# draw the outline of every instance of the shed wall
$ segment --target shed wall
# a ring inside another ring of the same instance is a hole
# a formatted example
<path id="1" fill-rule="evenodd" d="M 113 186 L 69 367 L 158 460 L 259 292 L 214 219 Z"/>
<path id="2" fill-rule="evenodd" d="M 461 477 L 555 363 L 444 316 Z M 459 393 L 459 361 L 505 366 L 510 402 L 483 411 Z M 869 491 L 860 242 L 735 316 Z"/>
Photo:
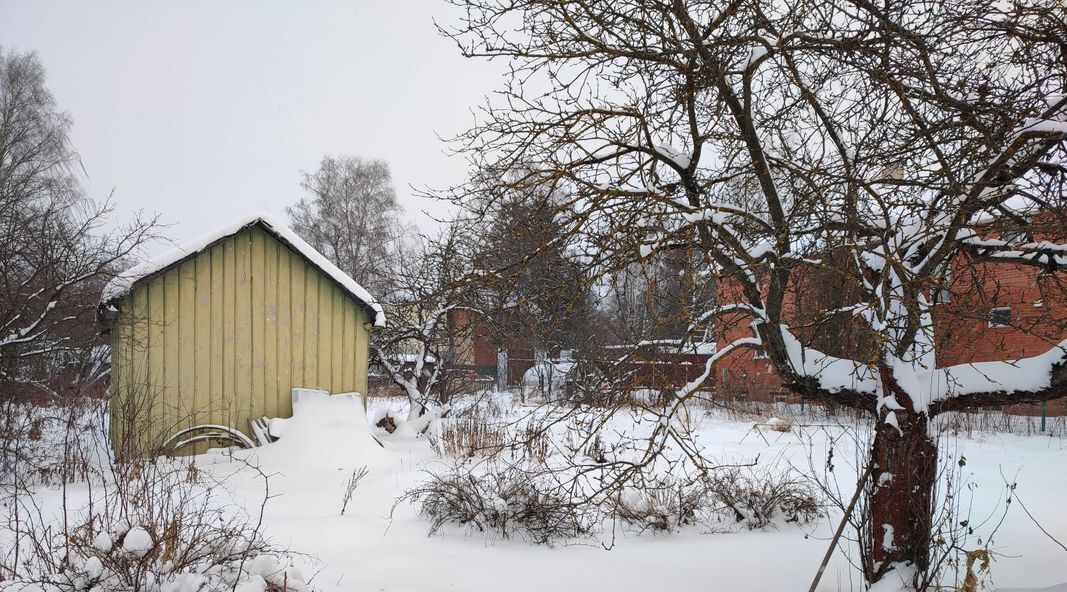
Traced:
<path id="1" fill-rule="evenodd" d="M 249 418 L 292 416 L 291 389 L 295 387 L 323 389 L 332 392 L 366 392 L 370 318 L 364 308 L 317 269 L 262 229 L 250 226 L 164 272 L 138 283 L 122 303 L 112 334 L 112 441 L 116 451 L 147 450 L 181 428 L 207 423 L 229 425 L 249 434 Z"/>

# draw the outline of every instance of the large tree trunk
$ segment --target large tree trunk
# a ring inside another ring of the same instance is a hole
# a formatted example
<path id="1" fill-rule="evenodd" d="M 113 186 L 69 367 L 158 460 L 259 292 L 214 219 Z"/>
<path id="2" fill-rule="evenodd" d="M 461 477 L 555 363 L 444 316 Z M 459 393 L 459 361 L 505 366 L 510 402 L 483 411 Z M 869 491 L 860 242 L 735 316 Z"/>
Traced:
<path id="1" fill-rule="evenodd" d="M 907 409 L 889 411 L 883 408 L 876 427 L 872 453 L 873 466 L 870 499 L 870 523 L 868 528 L 867 579 L 873 583 L 899 564 L 911 564 L 920 575 L 929 566 L 934 487 L 937 474 L 937 442 L 928 432 L 929 417 Z M 888 413 L 894 414 L 897 425 L 886 421 Z"/>

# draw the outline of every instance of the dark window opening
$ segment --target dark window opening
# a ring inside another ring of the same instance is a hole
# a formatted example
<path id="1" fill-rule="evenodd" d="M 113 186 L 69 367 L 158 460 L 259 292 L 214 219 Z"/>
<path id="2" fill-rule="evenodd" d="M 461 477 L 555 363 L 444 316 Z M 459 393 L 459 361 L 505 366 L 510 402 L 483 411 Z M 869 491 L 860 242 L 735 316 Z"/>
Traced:
<path id="1" fill-rule="evenodd" d="M 1005 243 L 1011 245 L 1015 245 L 1033 242 L 1032 237 L 1027 233 L 1023 231 L 1005 231 L 1000 234 L 999 239 Z"/>
<path id="2" fill-rule="evenodd" d="M 1004 327 L 1009 325 L 1011 321 L 1011 307 L 998 307 L 990 310 L 989 315 L 989 327 Z"/>

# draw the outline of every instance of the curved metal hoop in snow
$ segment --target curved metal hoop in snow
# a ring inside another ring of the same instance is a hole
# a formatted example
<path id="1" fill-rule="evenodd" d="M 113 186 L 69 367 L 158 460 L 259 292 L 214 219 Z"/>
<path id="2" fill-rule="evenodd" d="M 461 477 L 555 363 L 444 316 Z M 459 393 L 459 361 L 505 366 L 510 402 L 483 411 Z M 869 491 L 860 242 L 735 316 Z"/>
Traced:
<path id="1" fill-rule="evenodd" d="M 170 454 L 179 453 L 182 449 L 200 442 L 214 441 L 242 448 L 252 448 L 257 445 L 247 436 L 238 430 L 229 426 L 212 424 L 204 424 L 180 430 L 165 441 L 163 445 L 163 450 Z"/>

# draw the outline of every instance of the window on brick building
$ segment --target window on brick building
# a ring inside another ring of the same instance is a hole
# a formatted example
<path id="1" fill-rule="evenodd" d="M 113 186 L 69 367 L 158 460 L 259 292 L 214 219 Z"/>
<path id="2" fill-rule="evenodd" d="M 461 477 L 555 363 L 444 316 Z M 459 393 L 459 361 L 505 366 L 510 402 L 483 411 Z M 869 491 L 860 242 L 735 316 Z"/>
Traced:
<path id="1" fill-rule="evenodd" d="M 766 349 L 762 345 L 755 347 L 753 358 L 756 359 L 767 359 L 768 355 Z M 752 329 L 752 334 L 754 338 L 759 338 L 759 336 L 755 329 Z"/>
<path id="2" fill-rule="evenodd" d="M 1011 320 L 1011 307 L 997 307 L 990 310 L 988 318 L 989 318 L 989 327 L 1005 327 L 1009 325 Z"/>
<path id="3" fill-rule="evenodd" d="M 946 265 L 942 270 L 940 279 L 934 288 L 932 296 L 933 304 L 945 304 L 951 302 L 951 294 L 950 289 L 951 281 L 950 268 Z"/>
<path id="4" fill-rule="evenodd" d="M 1013 231 L 1005 231 L 1000 234 L 1000 240 L 1011 245 L 1028 243 L 1029 242 L 1034 242 L 1032 236 L 1025 232 L 1012 230 Z"/>
<path id="5" fill-rule="evenodd" d="M 711 343 L 715 341 L 715 339 L 712 326 L 709 325 L 695 328 L 692 333 L 692 343 Z"/>
<path id="6" fill-rule="evenodd" d="M 947 283 L 947 277 L 944 285 L 940 286 L 935 289 L 933 295 L 933 304 L 946 304 L 951 302 L 951 293 L 948 288 Z"/>

